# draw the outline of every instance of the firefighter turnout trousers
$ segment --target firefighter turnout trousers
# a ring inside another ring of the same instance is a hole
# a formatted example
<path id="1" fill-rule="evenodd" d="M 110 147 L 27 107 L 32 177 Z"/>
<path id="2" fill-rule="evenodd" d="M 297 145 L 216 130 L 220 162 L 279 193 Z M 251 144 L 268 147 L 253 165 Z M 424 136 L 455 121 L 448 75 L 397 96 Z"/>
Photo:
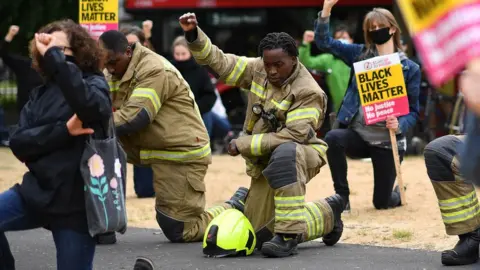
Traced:
<path id="1" fill-rule="evenodd" d="M 203 164 L 185 164 L 172 162 L 170 163 L 152 164 L 154 179 L 154 188 L 156 196 L 156 208 L 157 221 L 165 235 L 171 242 L 195 242 L 203 240 L 204 232 L 211 220 L 225 210 L 233 207 L 229 204 L 225 203 L 205 210 L 206 199 L 205 198 L 205 187 L 204 178 L 206 174 L 208 166 Z"/>
<path id="2" fill-rule="evenodd" d="M 435 191 L 443 221 L 448 235 L 459 235 L 474 231 L 480 227 L 480 207 L 475 189 L 473 185 L 465 182 L 459 171 L 459 163 L 457 150 L 464 142 L 464 136 L 458 136 L 448 135 L 436 139 L 428 144 L 425 149 L 424 154 L 427 171 Z"/>
<path id="3" fill-rule="evenodd" d="M 333 230 L 334 218 L 333 211 L 325 200 L 321 200 L 305 203 L 306 184 L 318 173 L 323 162 L 313 147 L 292 142 L 279 145 L 272 153 L 267 164 L 260 175 L 251 179 L 251 184 L 245 203 L 245 214 L 252 224 L 257 234 L 257 247 L 266 241 L 272 240 L 273 233 L 294 234 L 300 235 L 300 242 L 312 240 L 327 234 Z M 247 171 L 249 166 L 247 161 Z"/>

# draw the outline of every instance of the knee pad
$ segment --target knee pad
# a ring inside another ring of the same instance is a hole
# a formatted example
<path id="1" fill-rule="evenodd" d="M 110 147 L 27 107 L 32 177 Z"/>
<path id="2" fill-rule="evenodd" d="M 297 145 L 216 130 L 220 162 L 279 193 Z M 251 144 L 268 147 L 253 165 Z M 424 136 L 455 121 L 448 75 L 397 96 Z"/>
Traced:
<path id="1" fill-rule="evenodd" d="M 425 148 L 424 153 L 425 163 L 429 177 L 433 181 L 455 181 L 455 176 L 452 170 L 452 163 L 454 158 L 457 154 L 457 146 L 461 141 L 456 137 L 451 135 L 447 135 L 434 140 L 428 144 Z"/>
<path id="2" fill-rule="evenodd" d="M 274 150 L 272 154 L 268 165 L 263 172 L 263 174 L 267 180 L 272 189 L 276 189 L 295 183 L 297 180 L 296 157 L 296 143 L 289 142 L 280 145 Z"/>
<path id="3" fill-rule="evenodd" d="M 180 243 L 184 242 L 183 235 L 184 227 L 184 223 L 180 221 L 175 220 L 169 217 L 157 210 L 156 211 L 156 219 L 166 238 L 170 241 L 174 243 Z"/>

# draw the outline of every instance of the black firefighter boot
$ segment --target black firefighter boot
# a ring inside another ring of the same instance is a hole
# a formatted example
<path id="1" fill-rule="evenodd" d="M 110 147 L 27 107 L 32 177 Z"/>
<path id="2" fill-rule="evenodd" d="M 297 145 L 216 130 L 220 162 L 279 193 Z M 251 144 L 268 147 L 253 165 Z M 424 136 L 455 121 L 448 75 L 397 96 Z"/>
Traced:
<path id="1" fill-rule="evenodd" d="M 474 231 L 466 234 L 459 235 L 460 240 L 457 243 L 453 249 L 443 251 L 441 256 L 442 264 L 449 266 L 464 265 L 472 264 L 478 261 L 479 257 L 480 231 L 480 228 Z"/>
<path id="2" fill-rule="evenodd" d="M 242 212 L 243 214 L 244 210 L 244 206 L 246 198 L 248 193 L 248 189 L 244 187 L 240 187 L 229 200 L 225 202 L 231 205 L 236 209 Z"/>
<path id="3" fill-rule="evenodd" d="M 328 234 L 323 236 L 323 240 L 324 244 L 328 246 L 332 246 L 336 244 L 340 239 L 342 235 L 343 231 L 343 222 L 341 219 L 341 214 L 345 209 L 346 203 L 342 196 L 338 194 L 334 195 L 326 198 L 325 199 L 332 209 L 334 218 L 334 226 L 332 231 Z"/>
<path id="4" fill-rule="evenodd" d="M 286 257 L 292 255 L 297 254 L 298 238 L 299 236 L 295 234 L 276 234 L 271 240 L 264 243 L 261 248 L 261 252 L 264 256 L 269 257 Z"/>

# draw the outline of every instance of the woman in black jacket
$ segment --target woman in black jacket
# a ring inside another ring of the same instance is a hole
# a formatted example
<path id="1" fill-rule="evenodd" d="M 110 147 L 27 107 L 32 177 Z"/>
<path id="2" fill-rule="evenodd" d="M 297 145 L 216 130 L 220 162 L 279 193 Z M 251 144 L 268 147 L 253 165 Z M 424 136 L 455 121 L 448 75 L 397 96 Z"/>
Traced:
<path id="1" fill-rule="evenodd" d="M 5 231 L 26 230 L 42 227 L 51 230 L 57 251 L 57 269 L 92 269 L 95 249 L 95 240 L 88 234 L 84 195 L 84 184 L 79 170 L 81 157 L 85 147 L 86 134 L 92 134 L 97 138 L 105 138 L 109 120 L 112 114 L 108 85 L 100 69 L 101 52 L 86 30 L 71 20 L 65 20 L 52 23 L 42 28 L 31 43 L 30 49 L 34 66 L 45 79 L 44 84 L 34 89 L 29 100 L 21 112 L 18 129 L 11 136 L 10 147 L 15 156 L 25 164 L 28 170 L 24 175 L 22 183 L 0 194 L 0 257 L 0 265 L 5 269 L 13 269 L 13 260 L 4 235 Z M 83 128 L 82 122 L 89 128 Z"/>
<path id="2" fill-rule="evenodd" d="M 210 138 L 212 137 L 213 125 L 213 121 L 209 114 L 215 104 L 216 98 L 215 89 L 213 85 L 206 69 L 196 63 L 188 48 L 187 42 L 183 36 L 179 36 L 175 40 L 172 47 L 174 60 L 173 63 L 180 72 L 189 85 L 195 97 L 195 100 L 198 106 Z"/>

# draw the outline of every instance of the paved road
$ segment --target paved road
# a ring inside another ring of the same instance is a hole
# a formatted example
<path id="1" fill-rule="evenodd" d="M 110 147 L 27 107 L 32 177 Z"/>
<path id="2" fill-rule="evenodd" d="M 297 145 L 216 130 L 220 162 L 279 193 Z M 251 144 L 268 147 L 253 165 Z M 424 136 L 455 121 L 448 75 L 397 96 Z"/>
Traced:
<path id="1" fill-rule="evenodd" d="M 200 243 L 188 244 L 173 244 L 166 242 L 162 234 L 157 230 L 129 228 L 126 235 L 118 237 L 119 241 L 116 245 L 98 246 L 95 261 L 95 269 L 132 269 L 136 255 L 148 256 L 153 259 L 158 269 L 280 269 L 334 269 L 345 270 L 349 269 L 388 270 L 403 269 L 407 270 L 422 269 L 453 269 L 441 266 L 439 253 L 414 250 L 375 247 L 356 245 L 338 244 L 333 247 L 327 247 L 320 242 L 314 242 L 302 244 L 299 249 L 299 256 L 282 259 L 272 259 L 264 258 L 258 254 L 245 258 L 204 258 L 202 252 Z M 17 260 L 17 270 L 55 269 L 55 250 L 50 232 L 43 230 L 34 230 L 36 231 L 7 233 L 13 252 Z M 455 267 L 454 270 L 463 269 L 480 269 L 480 263 L 467 267 Z"/>

